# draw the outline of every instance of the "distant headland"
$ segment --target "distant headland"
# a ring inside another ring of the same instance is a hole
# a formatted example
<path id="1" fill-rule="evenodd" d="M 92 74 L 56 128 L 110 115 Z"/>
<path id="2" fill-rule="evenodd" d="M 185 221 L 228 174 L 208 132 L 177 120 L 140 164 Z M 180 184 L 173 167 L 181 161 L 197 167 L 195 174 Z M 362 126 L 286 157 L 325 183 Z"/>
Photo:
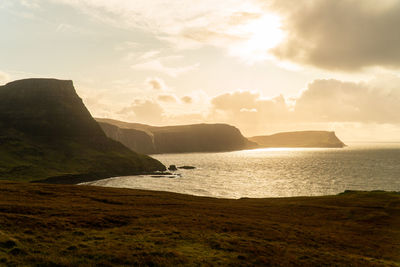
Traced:
<path id="1" fill-rule="evenodd" d="M 129 148 L 140 153 L 149 154 L 176 153 L 199 152 L 212 152 L 231 151 L 256 148 L 257 144 L 247 139 L 241 134 L 240 130 L 233 126 L 226 124 L 199 124 L 176 126 L 157 127 L 143 124 L 134 123 L 130 123 L 114 120 L 97 118 L 97 120 L 108 137 L 120 142 Z"/>
<path id="2" fill-rule="evenodd" d="M 259 136 L 250 137 L 249 140 L 255 142 L 262 147 L 301 147 L 310 148 L 314 147 L 327 148 L 341 148 L 347 146 L 336 136 L 335 132 L 327 131 L 297 131 L 295 132 L 284 132 L 271 135 Z"/>
<path id="3" fill-rule="evenodd" d="M 346 146 L 343 142 L 337 138 L 334 132 L 326 131 L 305 131 L 278 133 L 273 135 L 258 136 L 247 138 L 242 135 L 239 129 L 233 126 L 226 124 L 200 124 L 158 127 L 136 123 L 131 123 L 108 119 L 100 118 L 96 118 L 102 128 L 108 137 L 120 142 L 129 148 L 140 153 L 147 154 L 179 153 L 196 152 L 218 152 L 270 147 L 309 147 L 340 148 Z"/>

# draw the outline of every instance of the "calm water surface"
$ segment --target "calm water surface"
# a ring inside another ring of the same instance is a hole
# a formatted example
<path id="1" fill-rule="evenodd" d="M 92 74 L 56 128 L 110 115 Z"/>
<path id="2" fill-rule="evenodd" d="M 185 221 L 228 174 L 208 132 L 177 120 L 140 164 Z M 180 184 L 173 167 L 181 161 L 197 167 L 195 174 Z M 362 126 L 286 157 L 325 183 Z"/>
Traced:
<path id="1" fill-rule="evenodd" d="M 400 191 L 400 143 L 382 143 L 380 144 L 351 144 L 347 147 L 342 149 L 302 148 L 291 149 L 277 148 L 250 150 L 222 153 L 196 153 L 151 155 L 166 165 L 189 165 L 196 166 L 196 170 L 180 170 L 176 172 L 176 178 L 156 178 L 148 176 L 133 176 L 110 178 L 86 184 L 110 187 L 119 187 L 173 192 L 204 196 L 227 198 L 255 197 L 257 198 L 268 197 L 310 196 L 335 194 L 348 190 L 379 190 Z"/>

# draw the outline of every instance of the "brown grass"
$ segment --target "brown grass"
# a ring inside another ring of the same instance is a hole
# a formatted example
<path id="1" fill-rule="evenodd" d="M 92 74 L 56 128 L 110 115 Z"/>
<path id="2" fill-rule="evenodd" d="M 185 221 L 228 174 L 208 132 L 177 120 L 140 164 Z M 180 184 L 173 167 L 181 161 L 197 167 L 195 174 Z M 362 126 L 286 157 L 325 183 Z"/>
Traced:
<path id="1" fill-rule="evenodd" d="M 79 186 L 16 183 L 2 181 L 0 185 L 0 265 L 19 266 L 74 266 L 159 265 L 163 266 L 178 265 L 280 265 L 317 266 L 326 265 L 349 266 L 400 266 L 400 194 L 377 192 L 353 192 L 337 196 L 298 198 L 229 200 L 198 197 L 161 192 Z"/>

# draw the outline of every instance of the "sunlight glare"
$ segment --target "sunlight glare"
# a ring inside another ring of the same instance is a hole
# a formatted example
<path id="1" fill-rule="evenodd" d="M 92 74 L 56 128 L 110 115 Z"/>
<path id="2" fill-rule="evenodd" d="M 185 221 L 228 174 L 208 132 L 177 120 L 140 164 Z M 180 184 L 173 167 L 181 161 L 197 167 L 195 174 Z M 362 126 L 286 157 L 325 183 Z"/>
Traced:
<path id="1" fill-rule="evenodd" d="M 284 40 L 285 34 L 281 27 L 281 21 L 280 17 L 274 14 L 265 14 L 259 18 L 250 21 L 244 24 L 239 25 L 232 30 L 234 34 L 242 36 L 245 40 L 230 48 L 230 53 L 244 59 L 247 63 L 251 64 L 268 59 L 272 59 L 272 56 L 268 54 L 268 50 L 275 47 Z"/>

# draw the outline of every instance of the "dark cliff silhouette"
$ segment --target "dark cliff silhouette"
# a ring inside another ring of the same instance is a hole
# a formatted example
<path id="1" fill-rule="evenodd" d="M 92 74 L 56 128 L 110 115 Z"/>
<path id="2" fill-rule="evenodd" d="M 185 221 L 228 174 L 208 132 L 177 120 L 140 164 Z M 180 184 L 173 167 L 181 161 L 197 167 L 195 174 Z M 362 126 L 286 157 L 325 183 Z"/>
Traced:
<path id="1" fill-rule="evenodd" d="M 271 135 L 250 137 L 249 140 L 258 143 L 262 147 L 316 147 L 339 148 L 346 146 L 342 141 L 338 139 L 334 132 L 326 131 L 298 131 L 296 132 L 287 132 L 279 133 Z"/>
<path id="2" fill-rule="evenodd" d="M 246 139 L 236 127 L 225 124 L 199 124 L 175 126 L 156 127 L 137 123 L 129 123 L 107 119 L 96 119 L 105 132 L 107 136 L 122 143 L 133 150 L 138 152 L 147 154 L 168 153 L 203 152 L 210 152 L 231 151 L 252 148 L 256 147 L 256 144 Z"/>
<path id="3" fill-rule="evenodd" d="M 107 137 L 98 124 L 92 117 L 75 91 L 72 81 L 66 81 L 51 79 L 27 79 L 12 82 L 0 87 L 0 179 L 8 179 L 31 180 L 63 176 L 63 182 L 93 179 L 155 171 L 166 169 L 161 163 L 147 156 L 133 152 L 121 144 Z"/>

